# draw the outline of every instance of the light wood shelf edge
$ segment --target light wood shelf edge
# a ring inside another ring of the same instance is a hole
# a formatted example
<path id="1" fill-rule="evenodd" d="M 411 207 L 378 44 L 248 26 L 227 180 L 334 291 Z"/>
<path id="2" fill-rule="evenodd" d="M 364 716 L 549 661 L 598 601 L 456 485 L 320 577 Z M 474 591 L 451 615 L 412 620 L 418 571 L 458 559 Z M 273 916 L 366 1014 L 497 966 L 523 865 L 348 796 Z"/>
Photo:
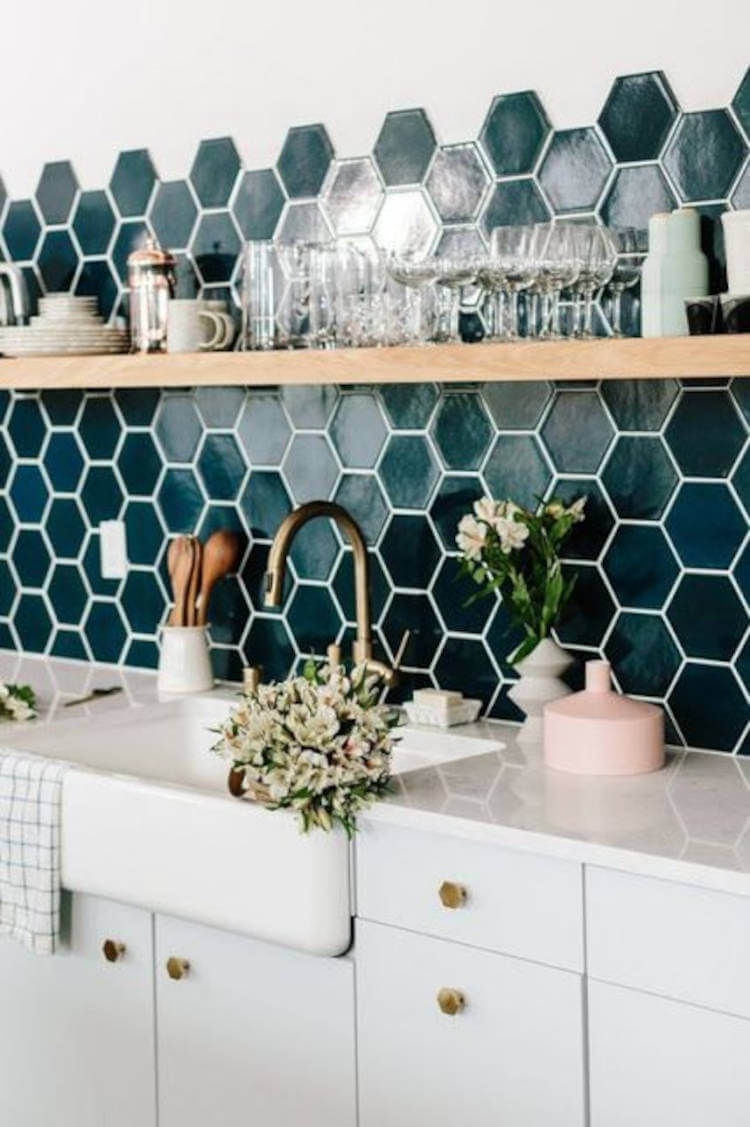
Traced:
<path id="1" fill-rule="evenodd" d="M 631 379 L 750 376 L 750 334 L 730 336 L 547 342 L 489 343 L 353 350 L 204 353 L 149 356 L 35 357 L 0 360 L 0 387 L 20 389 L 222 385 L 347 384 L 380 384 L 436 381 L 461 383 L 495 381 Z"/>

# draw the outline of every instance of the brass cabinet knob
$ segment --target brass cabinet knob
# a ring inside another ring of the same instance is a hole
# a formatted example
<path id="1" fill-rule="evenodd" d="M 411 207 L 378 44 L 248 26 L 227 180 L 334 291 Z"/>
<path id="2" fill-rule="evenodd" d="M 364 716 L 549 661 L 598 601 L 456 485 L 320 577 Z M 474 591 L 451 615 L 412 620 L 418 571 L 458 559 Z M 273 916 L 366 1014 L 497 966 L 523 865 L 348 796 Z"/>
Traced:
<path id="1" fill-rule="evenodd" d="M 102 952 L 105 959 L 110 963 L 114 963 L 121 959 L 126 950 L 126 944 L 109 938 L 104 941 L 102 948 Z"/>
<path id="2" fill-rule="evenodd" d="M 467 891 L 465 887 L 460 884 L 450 881 L 444 881 L 440 886 L 438 893 L 443 906 L 450 909 L 457 909 L 465 904 L 467 897 Z"/>
<path id="3" fill-rule="evenodd" d="M 437 999 L 439 1007 L 442 1013 L 451 1016 L 455 1016 L 464 1008 L 465 1002 L 464 996 L 460 991 L 453 988 L 442 988 L 437 995 Z"/>
<path id="4" fill-rule="evenodd" d="M 172 956 L 167 959 L 166 967 L 169 977 L 174 980 L 179 980 L 186 976 L 190 968 L 190 962 L 183 958 Z"/>

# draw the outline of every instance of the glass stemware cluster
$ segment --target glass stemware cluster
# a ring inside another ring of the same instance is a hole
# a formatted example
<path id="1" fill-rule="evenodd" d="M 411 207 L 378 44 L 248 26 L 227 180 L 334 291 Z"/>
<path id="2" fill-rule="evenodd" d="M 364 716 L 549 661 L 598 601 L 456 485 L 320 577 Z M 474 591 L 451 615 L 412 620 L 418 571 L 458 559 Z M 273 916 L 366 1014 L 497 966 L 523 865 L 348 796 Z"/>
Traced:
<path id="1" fill-rule="evenodd" d="M 243 339 L 245 348 L 351 347 L 460 341 L 460 317 L 465 295 L 480 296 L 487 339 L 512 341 L 523 337 L 554 341 L 569 336 L 587 339 L 596 336 L 595 300 L 608 286 L 611 300 L 611 333 L 622 336 L 622 295 L 638 281 L 643 258 L 638 231 L 631 229 L 611 230 L 592 221 L 555 220 L 548 223 L 498 227 L 491 231 L 486 253 L 425 254 L 417 252 L 383 252 L 368 240 L 343 240 L 327 243 L 248 243 L 245 253 L 243 281 Z"/>

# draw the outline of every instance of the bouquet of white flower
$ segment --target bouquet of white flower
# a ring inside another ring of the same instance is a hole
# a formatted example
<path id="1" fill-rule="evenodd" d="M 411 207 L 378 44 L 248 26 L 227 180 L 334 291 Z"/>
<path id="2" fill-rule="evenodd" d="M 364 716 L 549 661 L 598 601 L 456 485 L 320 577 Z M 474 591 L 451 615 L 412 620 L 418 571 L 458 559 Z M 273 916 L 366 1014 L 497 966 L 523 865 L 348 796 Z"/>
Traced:
<path id="1" fill-rule="evenodd" d="M 499 591 L 510 608 L 513 620 L 523 627 L 526 637 L 509 659 L 513 664 L 527 656 L 558 622 L 575 584 L 575 575 L 564 579 L 558 552 L 575 524 L 583 520 L 586 496 L 567 507 L 556 498 L 545 503 L 535 512 L 522 507 L 509 500 L 501 501 L 483 498 L 474 503 L 473 512 L 464 516 L 459 523 L 456 541 L 462 556 L 462 572 L 470 576 L 482 588 L 476 597 Z"/>
<path id="2" fill-rule="evenodd" d="M 307 662 L 303 675 L 246 691 L 220 730 L 220 738 L 212 750 L 231 763 L 235 772 L 242 772 L 241 790 L 272 809 L 291 809 L 298 814 L 304 832 L 314 826 L 328 830 L 338 822 L 350 837 L 356 831 L 356 814 L 385 792 L 390 776 L 390 759 L 393 743 L 392 730 L 398 722 L 398 713 L 379 703 L 384 683 L 360 665 L 348 674 L 344 668 Z"/>
<path id="3" fill-rule="evenodd" d="M 28 685 L 21 685 L 0 683 L 0 720 L 13 721 L 27 721 L 36 717 L 36 699 L 33 689 Z"/>

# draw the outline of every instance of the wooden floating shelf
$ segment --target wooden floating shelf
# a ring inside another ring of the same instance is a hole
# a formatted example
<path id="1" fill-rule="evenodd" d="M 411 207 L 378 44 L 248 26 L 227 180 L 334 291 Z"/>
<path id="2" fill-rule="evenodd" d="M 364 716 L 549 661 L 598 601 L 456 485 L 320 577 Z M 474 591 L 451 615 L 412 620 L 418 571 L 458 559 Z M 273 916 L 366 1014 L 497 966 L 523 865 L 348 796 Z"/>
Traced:
<path id="1" fill-rule="evenodd" d="M 423 382 L 486 382 L 491 381 L 647 379 L 655 378 L 722 377 L 750 375 L 750 334 L 652 339 L 633 338 L 586 341 L 491 343 L 358 349 L 255 352 L 213 352 L 189 354 L 37 357 L 0 359 L 0 387 L 20 389 L 225 385 L 262 386 L 292 384 L 377 384 Z"/>

